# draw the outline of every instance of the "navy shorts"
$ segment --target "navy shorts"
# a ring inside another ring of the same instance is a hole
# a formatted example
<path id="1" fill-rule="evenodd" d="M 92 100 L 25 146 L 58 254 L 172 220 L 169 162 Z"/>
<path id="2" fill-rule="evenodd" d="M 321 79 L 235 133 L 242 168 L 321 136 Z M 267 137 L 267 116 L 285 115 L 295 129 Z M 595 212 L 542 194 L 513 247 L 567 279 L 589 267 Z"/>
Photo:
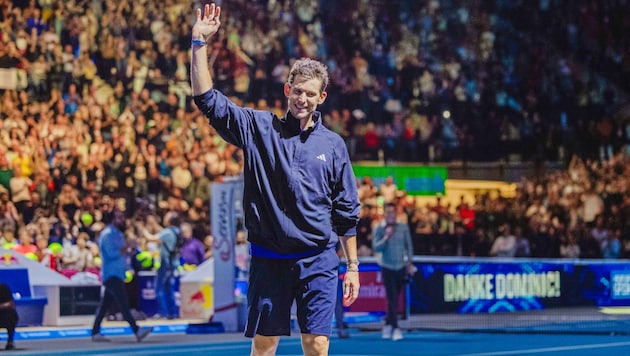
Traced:
<path id="1" fill-rule="evenodd" d="M 288 336 L 291 332 L 291 309 L 294 299 L 297 307 L 297 318 L 301 333 L 329 336 L 331 332 L 337 293 L 339 258 L 334 249 L 328 249 L 315 256 L 296 259 L 285 259 L 269 258 L 253 256 L 251 260 L 248 293 L 248 317 L 245 333 L 245 337 L 252 337 L 256 334 L 267 336 Z"/>

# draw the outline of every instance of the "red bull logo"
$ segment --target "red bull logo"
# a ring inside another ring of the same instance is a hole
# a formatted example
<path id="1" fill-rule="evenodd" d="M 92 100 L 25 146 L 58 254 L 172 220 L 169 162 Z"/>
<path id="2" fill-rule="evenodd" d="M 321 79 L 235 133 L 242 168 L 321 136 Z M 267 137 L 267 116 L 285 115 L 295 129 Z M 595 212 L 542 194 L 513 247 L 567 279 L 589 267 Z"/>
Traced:
<path id="1" fill-rule="evenodd" d="M 19 262 L 18 258 L 8 253 L 3 254 L 5 255 L 0 256 L 0 265 L 7 265 L 19 264 Z"/>
<path id="2" fill-rule="evenodd" d="M 212 306 L 212 287 L 209 285 L 202 285 L 199 290 L 191 295 L 189 299 L 190 303 L 195 303 L 202 304 L 203 308 L 208 308 Z"/>
<path id="3" fill-rule="evenodd" d="M 199 291 L 197 292 L 191 296 L 190 301 L 193 302 L 199 302 L 203 303 L 205 300 L 201 291 Z"/>

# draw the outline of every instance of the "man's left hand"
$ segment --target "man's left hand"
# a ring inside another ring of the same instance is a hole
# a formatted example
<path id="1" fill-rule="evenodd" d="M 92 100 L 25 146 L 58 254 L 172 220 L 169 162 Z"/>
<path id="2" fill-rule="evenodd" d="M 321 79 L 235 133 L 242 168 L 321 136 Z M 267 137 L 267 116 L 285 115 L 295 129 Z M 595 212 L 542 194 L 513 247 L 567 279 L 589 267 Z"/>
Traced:
<path id="1" fill-rule="evenodd" d="M 357 299 L 359 295 L 360 284 L 359 279 L 359 272 L 355 270 L 351 271 L 346 271 L 343 282 L 343 305 L 347 307 L 354 303 Z"/>

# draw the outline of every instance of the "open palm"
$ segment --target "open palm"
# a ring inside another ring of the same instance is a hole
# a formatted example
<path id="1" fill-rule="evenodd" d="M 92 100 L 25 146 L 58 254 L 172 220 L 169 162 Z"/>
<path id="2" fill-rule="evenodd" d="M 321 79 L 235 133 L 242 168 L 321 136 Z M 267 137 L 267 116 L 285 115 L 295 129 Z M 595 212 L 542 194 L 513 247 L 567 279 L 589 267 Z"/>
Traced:
<path id="1" fill-rule="evenodd" d="M 220 16 L 221 8 L 213 3 L 214 4 L 207 4 L 204 6 L 203 15 L 201 9 L 196 9 L 196 21 L 193 26 L 192 31 L 192 35 L 193 39 L 201 39 L 206 41 L 213 35 L 217 32 L 220 26 Z"/>

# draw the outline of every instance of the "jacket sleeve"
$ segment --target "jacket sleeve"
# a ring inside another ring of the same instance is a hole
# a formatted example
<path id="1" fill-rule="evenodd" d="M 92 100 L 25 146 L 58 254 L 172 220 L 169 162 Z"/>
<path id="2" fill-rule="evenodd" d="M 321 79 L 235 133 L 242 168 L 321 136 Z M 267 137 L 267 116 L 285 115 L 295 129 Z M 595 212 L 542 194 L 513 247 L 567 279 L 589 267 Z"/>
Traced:
<path id="1" fill-rule="evenodd" d="M 332 202 L 332 222 L 336 232 L 340 236 L 356 236 L 356 227 L 359 219 L 360 205 L 355 177 L 347 151 L 344 144 L 342 149 L 337 145 L 337 157 L 335 164 L 338 178 L 333 189 Z"/>
<path id="2" fill-rule="evenodd" d="M 175 232 L 170 228 L 163 228 L 158 234 L 160 241 L 165 249 L 170 253 L 174 252 L 175 250 L 175 246 L 177 237 Z"/>
<path id="3" fill-rule="evenodd" d="M 405 224 L 400 224 L 404 230 L 405 240 L 405 245 L 408 261 L 408 262 L 412 262 L 413 260 L 413 256 L 414 254 L 412 241 L 410 232 L 409 227 Z"/>
<path id="4" fill-rule="evenodd" d="M 247 145 L 247 140 L 251 138 L 255 123 L 253 119 L 257 111 L 247 108 L 239 107 L 220 92 L 213 88 L 205 93 L 194 97 L 195 103 L 201 112 L 209 119 L 209 123 L 216 129 L 218 134 L 227 142 L 241 148 Z"/>
<path id="5" fill-rule="evenodd" d="M 102 236 L 103 242 L 100 247 L 101 253 L 105 259 L 111 259 L 115 258 L 120 255 L 120 250 L 124 247 L 125 243 L 124 237 L 121 233 L 120 236 L 110 229 L 109 228 L 107 232 L 108 236 Z"/>
<path id="6" fill-rule="evenodd" d="M 386 241 L 384 241 L 384 225 L 381 223 L 374 229 L 372 243 L 372 247 L 375 252 L 382 252 L 386 244 Z"/>

